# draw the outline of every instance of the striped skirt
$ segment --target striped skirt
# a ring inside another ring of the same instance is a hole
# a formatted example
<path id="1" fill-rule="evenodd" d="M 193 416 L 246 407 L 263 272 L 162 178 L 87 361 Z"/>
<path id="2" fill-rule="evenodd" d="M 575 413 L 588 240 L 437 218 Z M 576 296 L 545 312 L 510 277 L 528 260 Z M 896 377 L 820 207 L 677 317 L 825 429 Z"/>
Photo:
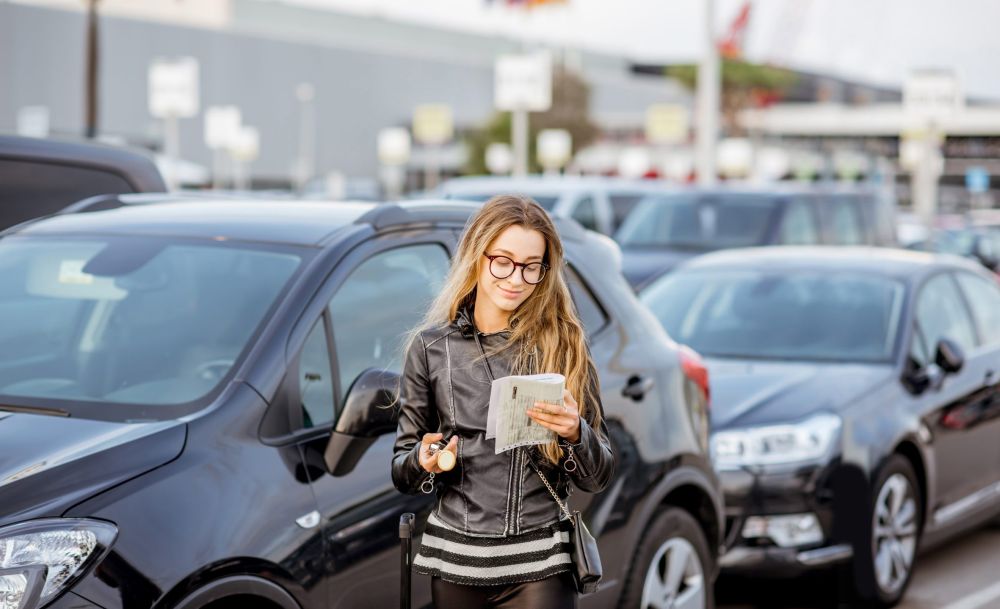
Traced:
<path id="1" fill-rule="evenodd" d="M 414 570 L 422 574 L 438 577 L 449 582 L 465 585 L 506 585 L 541 580 L 558 573 L 569 571 L 572 563 L 568 521 L 562 521 L 540 529 L 519 535 L 499 538 L 468 536 L 449 527 L 432 512 L 428 520 L 419 551 L 413 562 Z"/>

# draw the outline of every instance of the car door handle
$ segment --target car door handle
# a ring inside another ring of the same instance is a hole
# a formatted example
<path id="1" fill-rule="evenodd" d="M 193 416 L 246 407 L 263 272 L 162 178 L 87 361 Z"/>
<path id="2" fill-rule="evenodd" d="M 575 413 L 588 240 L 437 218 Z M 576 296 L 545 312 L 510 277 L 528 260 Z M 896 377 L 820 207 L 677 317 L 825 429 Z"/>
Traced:
<path id="1" fill-rule="evenodd" d="M 651 390 L 653 386 L 653 380 L 637 375 L 633 375 L 628 380 L 626 385 L 622 390 L 622 395 L 636 401 L 642 400 L 647 392 Z"/>

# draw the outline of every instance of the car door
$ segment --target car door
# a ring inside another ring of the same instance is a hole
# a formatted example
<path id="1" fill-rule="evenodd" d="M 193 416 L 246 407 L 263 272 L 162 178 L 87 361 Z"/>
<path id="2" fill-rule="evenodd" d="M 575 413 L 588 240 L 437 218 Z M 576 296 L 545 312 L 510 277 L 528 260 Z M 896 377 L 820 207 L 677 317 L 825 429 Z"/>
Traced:
<path id="1" fill-rule="evenodd" d="M 983 375 L 989 363 L 979 343 L 970 313 L 954 277 L 950 273 L 940 272 L 928 279 L 917 292 L 915 304 L 915 325 L 909 351 L 910 365 L 915 368 L 928 368 L 934 364 L 935 350 L 940 340 L 947 338 L 955 342 L 966 356 L 965 364 L 959 372 L 945 376 L 939 387 L 929 387 L 918 397 L 924 423 L 931 432 L 936 477 L 935 494 L 930 510 L 939 525 L 958 515 L 954 510 L 956 503 L 984 486 L 993 474 L 993 467 L 984 466 L 983 455 L 995 455 L 997 439 L 994 431 L 977 414 L 981 408 Z"/>
<path id="2" fill-rule="evenodd" d="M 331 383 L 312 386 L 302 394 L 315 400 L 314 405 L 303 399 L 305 409 L 336 420 L 352 383 L 364 369 L 375 368 L 400 372 L 403 349 L 409 331 L 416 327 L 442 284 L 450 263 L 446 244 L 451 243 L 451 232 L 426 232 L 382 236 L 365 243 L 341 261 L 322 294 L 329 301 L 317 328 L 325 326 L 325 332 L 317 332 L 315 352 L 322 368 L 322 353 L 326 353 L 333 370 Z M 394 434 L 388 432 L 374 441 L 351 471 L 336 477 L 319 466 L 310 469 L 327 549 L 325 572 L 330 596 L 328 607 L 393 606 L 399 602 L 399 515 L 415 511 L 421 524 L 432 506 L 433 495 L 409 496 L 397 492 L 391 482 L 390 467 Z M 424 578 L 414 579 L 413 606 L 418 608 L 430 602 L 429 582 Z M 307 461 L 319 463 L 329 437 L 322 437 L 304 446 Z M 302 383 L 320 383 L 303 376 Z"/>
<path id="3" fill-rule="evenodd" d="M 959 271 L 955 276 L 972 314 L 978 337 L 978 346 L 968 358 L 974 362 L 970 367 L 974 380 L 981 377 L 982 386 L 980 399 L 976 402 L 977 409 L 970 414 L 978 419 L 986 432 L 992 440 L 993 455 L 983 455 L 983 462 L 993 462 L 995 466 L 987 469 L 992 475 L 985 482 L 990 485 L 1000 481 L 1000 286 L 992 279 L 967 271 Z"/>

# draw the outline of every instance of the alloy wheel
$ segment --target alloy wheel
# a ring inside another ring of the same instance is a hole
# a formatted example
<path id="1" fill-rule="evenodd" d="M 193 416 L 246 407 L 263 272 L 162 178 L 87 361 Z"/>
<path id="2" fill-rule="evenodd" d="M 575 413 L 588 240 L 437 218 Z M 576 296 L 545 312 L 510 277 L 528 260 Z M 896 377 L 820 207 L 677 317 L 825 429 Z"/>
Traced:
<path id="1" fill-rule="evenodd" d="M 646 574 L 640 608 L 645 609 L 704 609 L 706 601 L 706 578 L 697 552 L 694 547 L 688 540 L 679 537 L 669 539 L 660 547 L 654 555 Z"/>
<path id="2" fill-rule="evenodd" d="M 873 516 L 873 532 L 872 539 L 875 574 L 878 585 L 886 593 L 892 595 L 899 591 L 908 579 L 915 555 L 918 529 L 917 522 L 917 507 L 915 495 L 907 478 L 899 473 L 894 473 L 884 483 L 878 493 Z"/>

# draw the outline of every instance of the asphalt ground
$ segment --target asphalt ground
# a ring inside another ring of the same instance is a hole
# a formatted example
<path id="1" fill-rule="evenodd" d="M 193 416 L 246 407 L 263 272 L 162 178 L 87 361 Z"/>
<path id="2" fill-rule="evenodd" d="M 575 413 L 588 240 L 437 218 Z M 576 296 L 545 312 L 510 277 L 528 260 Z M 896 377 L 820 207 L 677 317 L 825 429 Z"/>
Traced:
<path id="1" fill-rule="evenodd" d="M 935 549 L 923 553 L 918 556 L 915 571 L 908 590 L 898 609 L 1000 609 L 1000 527 L 987 527 L 969 533 Z M 843 592 L 851 582 L 839 580 L 836 573 L 819 573 L 786 580 L 721 577 L 717 584 L 717 609 L 842 609 L 854 607 L 849 594 Z"/>

